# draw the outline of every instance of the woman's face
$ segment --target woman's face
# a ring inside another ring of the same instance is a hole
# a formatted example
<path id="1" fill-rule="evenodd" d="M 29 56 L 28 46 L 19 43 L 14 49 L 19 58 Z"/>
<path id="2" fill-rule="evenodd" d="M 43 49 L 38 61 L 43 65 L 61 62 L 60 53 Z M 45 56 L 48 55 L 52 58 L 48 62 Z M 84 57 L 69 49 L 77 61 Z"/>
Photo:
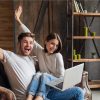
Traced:
<path id="1" fill-rule="evenodd" d="M 47 43 L 47 41 L 45 42 L 47 51 L 49 54 L 55 53 L 53 52 L 55 51 L 58 49 L 59 41 L 57 39 L 51 39 L 53 40 L 49 40 Z"/>

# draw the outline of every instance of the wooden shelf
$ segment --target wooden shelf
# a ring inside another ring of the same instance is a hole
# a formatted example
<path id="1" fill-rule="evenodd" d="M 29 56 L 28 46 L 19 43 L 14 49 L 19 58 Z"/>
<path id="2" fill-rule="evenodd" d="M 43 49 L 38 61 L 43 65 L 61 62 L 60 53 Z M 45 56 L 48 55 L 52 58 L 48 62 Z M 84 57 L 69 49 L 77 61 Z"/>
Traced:
<path id="1" fill-rule="evenodd" d="M 73 39 L 100 39 L 100 36 L 73 36 Z"/>
<path id="2" fill-rule="evenodd" d="M 73 12 L 73 15 L 78 16 L 83 16 L 94 17 L 92 16 L 96 17 L 100 17 L 100 13 L 94 13 L 90 12 L 84 13 Z"/>
<path id="3" fill-rule="evenodd" d="M 100 60 L 100 59 L 76 59 L 78 60 L 73 60 L 73 62 L 99 62 Z"/>
<path id="4" fill-rule="evenodd" d="M 89 86 L 89 88 L 93 89 L 100 88 L 100 80 L 93 80 L 88 82 Z"/>

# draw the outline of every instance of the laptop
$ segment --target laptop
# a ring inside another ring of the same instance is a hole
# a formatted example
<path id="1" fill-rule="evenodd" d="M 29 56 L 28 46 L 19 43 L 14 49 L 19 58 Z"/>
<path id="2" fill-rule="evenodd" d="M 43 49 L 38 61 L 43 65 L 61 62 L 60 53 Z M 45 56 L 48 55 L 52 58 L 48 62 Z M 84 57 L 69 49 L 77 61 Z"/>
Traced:
<path id="1" fill-rule="evenodd" d="M 62 77 L 47 83 L 47 85 L 56 89 L 63 91 L 67 89 L 72 87 L 81 82 L 82 76 L 84 65 L 84 63 L 77 65 L 73 67 L 69 68 L 65 70 L 64 77 Z"/>

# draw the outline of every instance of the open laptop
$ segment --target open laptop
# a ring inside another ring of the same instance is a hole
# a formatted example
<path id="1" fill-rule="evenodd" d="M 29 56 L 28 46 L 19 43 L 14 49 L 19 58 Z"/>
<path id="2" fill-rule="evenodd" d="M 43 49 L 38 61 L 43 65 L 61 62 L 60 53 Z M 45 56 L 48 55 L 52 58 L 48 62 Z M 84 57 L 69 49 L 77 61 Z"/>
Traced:
<path id="1" fill-rule="evenodd" d="M 65 70 L 64 77 L 63 78 L 59 78 L 55 80 L 48 83 L 46 84 L 49 85 L 51 87 L 55 88 L 59 90 L 63 91 L 74 86 L 75 85 L 81 82 L 82 76 L 84 65 L 84 63 L 77 65 L 73 67 L 69 68 Z"/>

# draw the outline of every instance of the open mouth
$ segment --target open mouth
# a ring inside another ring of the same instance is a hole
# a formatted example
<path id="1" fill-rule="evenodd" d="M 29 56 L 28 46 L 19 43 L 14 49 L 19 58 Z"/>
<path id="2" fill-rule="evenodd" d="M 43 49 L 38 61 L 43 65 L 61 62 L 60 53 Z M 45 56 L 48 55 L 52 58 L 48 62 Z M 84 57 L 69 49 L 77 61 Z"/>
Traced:
<path id="1" fill-rule="evenodd" d="M 27 50 L 27 52 L 31 50 L 32 49 L 25 49 L 26 52 Z"/>

